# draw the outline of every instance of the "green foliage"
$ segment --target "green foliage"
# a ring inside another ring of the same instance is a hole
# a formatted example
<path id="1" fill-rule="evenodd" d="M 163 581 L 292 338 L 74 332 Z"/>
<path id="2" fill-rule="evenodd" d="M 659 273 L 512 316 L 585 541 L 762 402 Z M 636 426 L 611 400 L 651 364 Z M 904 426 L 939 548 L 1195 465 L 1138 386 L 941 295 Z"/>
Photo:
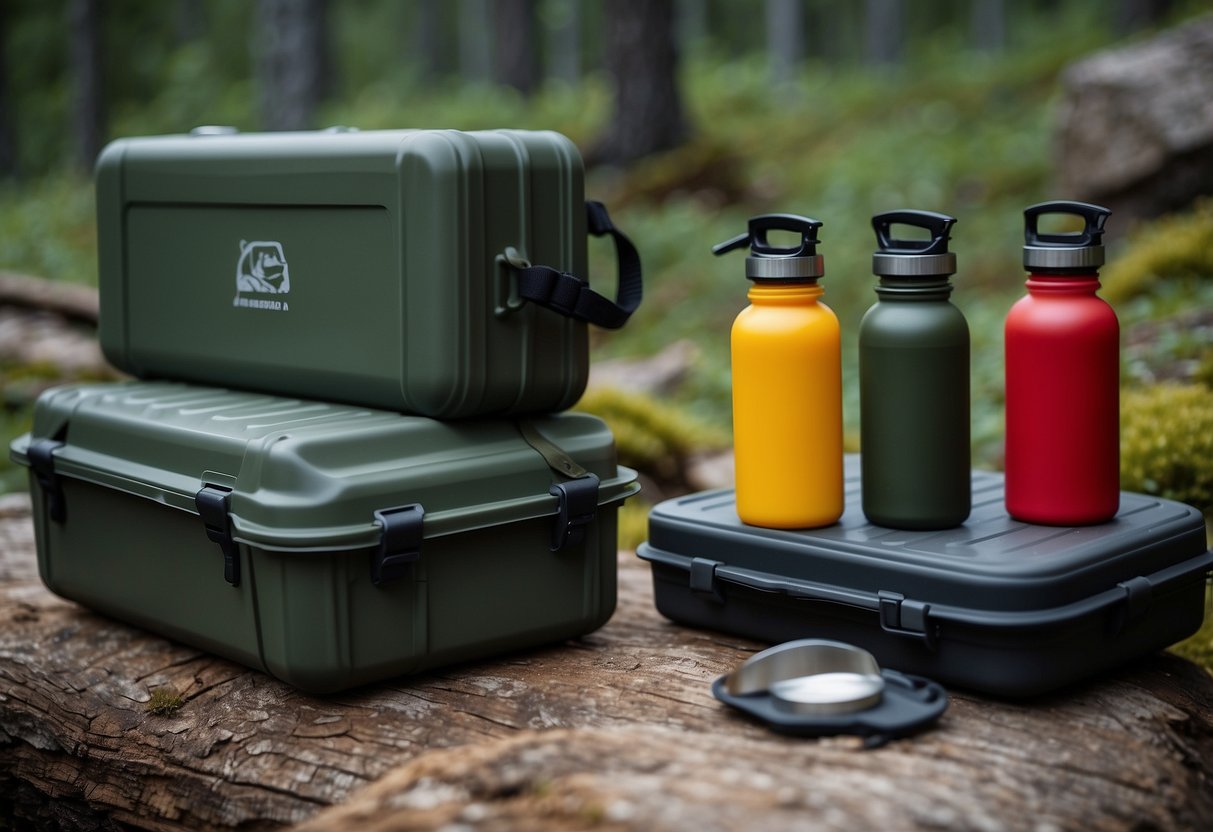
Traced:
<path id="1" fill-rule="evenodd" d="M 1182 292 L 1213 281 L 1213 200 L 1201 200 L 1191 212 L 1172 215 L 1144 224 L 1135 231 L 1126 249 L 1110 262 L 1101 275 L 1104 296 L 1112 303 L 1122 303 L 1157 289 L 1163 282 L 1179 284 Z"/>
<path id="2" fill-rule="evenodd" d="M 8 451 L 8 444 L 17 437 L 31 430 L 33 421 L 33 406 L 26 406 L 13 409 L 0 408 L 0 494 L 28 490 L 28 470 L 10 461 Z"/>
<path id="3" fill-rule="evenodd" d="M 617 545 L 619 549 L 633 550 L 648 538 L 648 518 L 652 505 L 641 496 L 629 499 L 620 509 L 618 515 L 618 541 Z"/>
<path id="4" fill-rule="evenodd" d="M 1162 384 L 1128 392 L 1123 396 L 1121 419 L 1121 484 L 1123 488 L 1185 502 L 1200 509 L 1208 516 L 1213 515 L 1213 389 L 1200 385 Z"/>
<path id="5" fill-rule="evenodd" d="M 96 238 L 94 196 L 91 181 L 76 173 L 63 172 L 19 185 L 11 183 L 0 184 L 0 227 L 5 230 L 0 236 L 0 270 L 13 271 L 60 280 L 96 285 Z"/>
<path id="6" fill-rule="evenodd" d="M 170 716 L 176 713 L 184 704 L 184 698 L 170 687 L 161 687 L 152 691 L 145 706 L 146 712 L 159 716 Z"/>
<path id="7" fill-rule="evenodd" d="M 646 396 L 607 388 L 589 390 L 576 405 L 575 409 L 594 414 L 606 422 L 614 435 L 620 464 L 641 469 L 663 478 L 676 479 L 680 476 L 687 458 L 694 453 L 727 447 L 729 439 L 722 431 L 698 421 L 680 408 L 659 402 Z"/>

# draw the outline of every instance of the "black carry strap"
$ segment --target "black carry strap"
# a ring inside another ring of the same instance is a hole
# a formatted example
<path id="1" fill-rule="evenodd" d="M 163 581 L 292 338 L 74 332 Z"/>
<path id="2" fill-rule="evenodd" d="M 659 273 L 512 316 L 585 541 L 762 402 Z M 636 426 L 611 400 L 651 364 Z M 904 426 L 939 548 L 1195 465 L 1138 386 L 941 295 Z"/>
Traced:
<path id="1" fill-rule="evenodd" d="M 614 226 L 604 205 L 595 201 L 586 201 L 588 234 L 598 237 L 610 234 L 614 242 L 618 264 L 617 300 L 613 301 L 592 290 L 587 280 L 547 266 L 535 265 L 517 268 L 517 289 L 520 297 L 569 317 L 608 329 L 617 329 L 623 326 L 642 301 L 642 273 L 639 255 L 630 240 Z"/>
<path id="2" fill-rule="evenodd" d="M 565 451 L 545 437 L 529 421 L 519 420 L 514 423 L 527 444 L 540 454 L 551 470 L 562 479 L 551 484 L 549 494 L 559 498 L 550 551 L 557 552 L 568 546 L 580 546 L 584 541 L 586 528 L 596 517 L 600 483 L 599 478 L 572 459 Z"/>

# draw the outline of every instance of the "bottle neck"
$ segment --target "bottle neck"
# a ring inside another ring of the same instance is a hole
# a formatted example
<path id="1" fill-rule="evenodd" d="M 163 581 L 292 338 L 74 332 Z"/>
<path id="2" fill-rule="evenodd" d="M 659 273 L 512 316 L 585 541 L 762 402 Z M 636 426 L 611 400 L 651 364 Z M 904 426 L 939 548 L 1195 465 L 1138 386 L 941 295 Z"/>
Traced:
<path id="1" fill-rule="evenodd" d="M 797 283 L 784 283 L 754 282 L 748 292 L 748 297 L 751 302 L 758 305 L 792 305 L 810 303 L 815 303 L 824 293 L 823 288 L 815 282 Z"/>
<path id="2" fill-rule="evenodd" d="M 947 300 L 954 289 L 946 274 L 935 277 L 919 277 L 911 278 L 892 276 L 880 276 L 875 290 L 881 301 L 906 301 L 910 302 Z"/>
<path id="3" fill-rule="evenodd" d="M 1094 295 L 1100 286 L 1098 273 L 1092 272 L 1087 274 L 1054 275 L 1037 273 L 1030 273 L 1026 283 L 1029 293 L 1033 295 Z"/>

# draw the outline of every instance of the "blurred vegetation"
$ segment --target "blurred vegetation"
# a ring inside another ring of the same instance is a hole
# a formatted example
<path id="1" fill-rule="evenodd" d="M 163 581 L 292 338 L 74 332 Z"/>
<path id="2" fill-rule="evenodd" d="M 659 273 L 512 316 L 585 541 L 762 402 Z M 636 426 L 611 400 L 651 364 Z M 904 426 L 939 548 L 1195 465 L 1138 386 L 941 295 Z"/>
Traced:
<path id="1" fill-rule="evenodd" d="M 1199 384 L 1164 383 L 1145 388 L 1126 391 L 1122 403 L 1121 456 L 1121 484 L 1124 489 L 1156 495 L 1190 504 L 1213 516 L 1213 389 Z"/>
<path id="2" fill-rule="evenodd" d="M 1194 293 L 1207 284 L 1213 272 L 1213 200 L 1205 199 L 1198 202 L 1191 211 L 1161 218 L 1141 225 L 1134 230 L 1127 249 L 1104 269 L 1101 278 L 1104 296 L 1113 304 L 1121 304 L 1144 295 L 1164 281 L 1171 284 L 1170 289 L 1185 294 Z"/>
<path id="3" fill-rule="evenodd" d="M 703 351 L 687 382 L 662 403 L 727 438 L 730 423 L 729 326 L 746 301 L 743 256 L 711 257 L 710 245 L 740 232 L 751 214 L 767 211 L 800 212 L 823 220 L 826 301 L 838 313 L 844 333 L 844 412 L 849 435 L 858 431 L 855 333 L 872 298 L 870 215 L 899 206 L 939 210 L 958 216 L 953 243 L 960 264 L 953 299 L 969 320 L 973 338 L 973 429 L 975 461 L 985 467 L 1000 467 L 1002 436 L 1002 319 L 1022 290 L 1020 251 L 1023 206 L 1058 194 L 1051 192 L 1050 134 L 1059 73 L 1070 61 L 1121 38 L 1101 2 L 1023 3 L 1007 10 L 1006 49 L 974 50 L 962 3 L 938 2 L 943 18 L 922 13 L 910 20 L 905 61 L 895 68 L 866 65 L 857 56 L 862 33 L 851 23 L 840 44 L 817 44 L 811 57 L 791 84 L 773 85 L 754 3 L 710 3 L 711 13 L 728 21 L 684 49 L 682 88 L 695 135 L 688 145 L 625 169 L 591 169 L 586 191 L 608 202 L 619 225 L 632 235 L 646 263 L 646 302 L 623 331 L 592 333 L 595 358 L 649 356 L 680 337 L 693 340 Z M 488 82 L 425 75 L 406 47 L 415 6 L 368 1 L 334 4 L 332 23 L 337 74 L 320 122 L 369 128 L 415 126 L 473 129 L 505 126 L 559 130 L 587 149 L 610 116 L 609 84 L 601 72 L 590 69 L 577 84 L 551 79 L 531 98 Z M 54 4 L 14 0 L 7 43 L 19 137 L 21 179 L 0 186 L 0 268 L 95 284 L 95 236 L 90 182 L 69 165 L 69 91 L 61 10 Z M 186 35 L 176 14 L 156 4 L 125 5 L 105 20 L 106 89 L 112 136 L 180 132 L 202 122 L 257 129 L 249 50 L 253 5 L 239 0 L 207 0 L 205 27 Z M 1162 221 L 1127 240 L 1109 239 L 1108 290 L 1127 333 L 1142 332 L 1142 345 L 1126 359 L 1126 382 L 1186 381 L 1213 370 L 1204 329 L 1163 324 L 1212 301 L 1208 239 L 1213 211 L 1207 203 L 1185 217 Z M 592 243 L 591 274 L 609 292 L 615 263 L 609 242 Z M 592 29 L 582 31 L 588 67 L 597 48 Z M 1176 4 L 1179 18 L 1204 7 L 1196 2 Z M 544 14 L 559 13 L 560 0 L 543 3 Z"/>

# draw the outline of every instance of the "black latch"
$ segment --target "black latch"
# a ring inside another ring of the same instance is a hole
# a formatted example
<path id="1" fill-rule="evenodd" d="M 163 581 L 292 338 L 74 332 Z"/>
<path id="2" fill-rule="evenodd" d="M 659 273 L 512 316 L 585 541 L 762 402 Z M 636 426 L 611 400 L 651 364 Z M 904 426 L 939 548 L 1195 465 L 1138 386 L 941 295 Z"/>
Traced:
<path id="1" fill-rule="evenodd" d="M 559 498 L 558 510 L 553 531 L 551 551 L 555 552 L 560 551 L 567 546 L 579 546 L 584 542 L 585 527 L 596 518 L 600 480 L 594 473 L 587 473 L 580 477 L 551 485 L 549 493 Z"/>
<path id="2" fill-rule="evenodd" d="M 928 648 L 934 648 L 935 636 L 929 617 L 930 604 L 907 599 L 902 594 L 883 590 L 878 593 L 880 624 L 883 630 L 893 634 L 911 637 L 922 640 Z"/>
<path id="3" fill-rule="evenodd" d="M 414 503 L 393 508 L 374 511 L 374 516 L 383 528 L 380 543 L 373 555 L 371 565 L 372 582 L 376 585 L 402 577 L 419 558 L 423 537 L 423 524 L 424 510 L 421 504 Z"/>
<path id="4" fill-rule="evenodd" d="M 724 598 L 718 587 L 715 571 L 721 562 L 695 556 L 691 562 L 689 572 L 690 590 L 695 594 L 717 602 L 724 603 Z"/>
<path id="5" fill-rule="evenodd" d="M 222 552 L 224 560 L 224 580 L 232 586 L 239 586 L 241 576 L 239 548 L 233 538 L 229 507 L 231 490 L 220 486 L 207 484 L 196 494 L 195 502 L 199 517 L 203 521 L 208 539 L 218 544 Z"/>
<path id="6" fill-rule="evenodd" d="M 1126 625 L 1144 615 L 1151 608 L 1153 583 L 1147 578 L 1140 575 L 1116 584 L 1125 594 L 1122 600 L 1115 605 L 1110 621 L 1110 629 L 1113 636 L 1120 633 Z"/>
<path id="7" fill-rule="evenodd" d="M 43 438 L 32 441 L 28 447 L 26 453 L 31 468 L 41 488 L 48 515 L 51 520 L 57 523 L 63 523 L 66 518 L 66 503 L 58 476 L 54 471 L 53 454 L 65 444 L 61 441 Z"/>

